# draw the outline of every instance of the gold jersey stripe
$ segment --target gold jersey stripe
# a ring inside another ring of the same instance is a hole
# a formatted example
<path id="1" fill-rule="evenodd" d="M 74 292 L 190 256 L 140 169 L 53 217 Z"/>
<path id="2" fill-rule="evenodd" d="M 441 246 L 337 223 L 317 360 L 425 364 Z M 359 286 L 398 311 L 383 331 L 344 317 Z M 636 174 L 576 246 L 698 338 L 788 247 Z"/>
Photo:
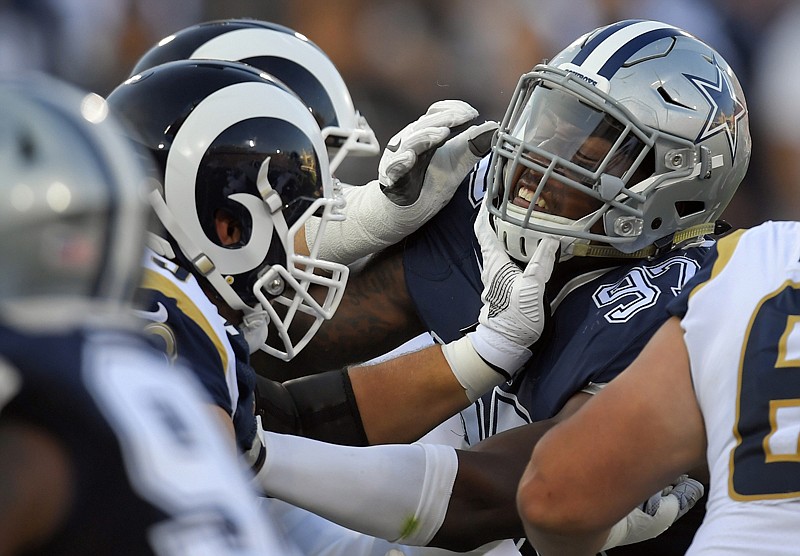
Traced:
<path id="1" fill-rule="evenodd" d="M 202 329 L 213 343 L 220 356 L 222 362 L 223 372 L 227 375 L 228 365 L 228 354 L 216 332 L 200 310 L 186 294 L 174 283 L 154 270 L 145 268 L 142 284 L 143 288 L 160 292 L 169 297 L 175 300 L 179 309 Z"/>

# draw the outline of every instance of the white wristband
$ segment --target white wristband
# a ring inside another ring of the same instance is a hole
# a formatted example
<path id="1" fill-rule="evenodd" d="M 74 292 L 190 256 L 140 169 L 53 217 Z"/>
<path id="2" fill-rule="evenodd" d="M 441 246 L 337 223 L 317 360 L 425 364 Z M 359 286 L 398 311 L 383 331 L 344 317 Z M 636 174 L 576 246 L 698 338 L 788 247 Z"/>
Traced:
<path id="1" fill-rule="evenodd" d="M 627 517 L 626 517 L 616 523 L 610 530 L 606 541 L 600 551 L 605 551 L 615 547 L 619 546 L 626 536 L 628 531 Z"/>
<path id="2" fill-rule="evenodd" d="M 676 496 L 663 496 L 658 509 L 655 515 L 650 515 L 637 507 L 612 527 L 605 543 L 601 550 L 606 550 L 616 547 L 640 542 L 654 538 L 668 529 L 678 517 L 679 509 L 679 502 Z"/>
<path id="3" fill-rule="evenodd" d="M 465 336 L 455 341 L 442 345 L 442 352 L 448 363 L 453 374 L 464 389 L 469 400 L 473 402 L 482 395 L 506 380 L 504 376 L 492 368 L 477 352 L 469 337 Z"/>

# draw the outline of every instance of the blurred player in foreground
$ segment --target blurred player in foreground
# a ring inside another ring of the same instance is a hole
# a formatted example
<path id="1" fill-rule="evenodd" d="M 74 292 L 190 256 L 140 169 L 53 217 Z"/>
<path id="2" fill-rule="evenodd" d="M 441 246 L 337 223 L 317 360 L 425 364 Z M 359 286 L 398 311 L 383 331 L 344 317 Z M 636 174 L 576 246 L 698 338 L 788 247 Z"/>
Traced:
<path id="1" fill-rule="evenodd" d="M 41 75 L 0 81 L 0 199 L 0 258 L 0 447 L 0 554 L 184 555 L 206 553 L 233 555 L 294 554 L 258 514 L 256 499 L 217 422 L 205 413 L 206 395 L 183 366 L 170 367 L 147 342 L 131 310 L 131 299 L 138 280 L 148 211 L 144 196 L 151 176 L 100 98 Z"/>
<path id="2" fill-rule="evenodd" d="M 687 554 L 722 555 L 758 553 L 776 555 L 796 554 L 800 541 L 800 458 L 797 451 L 800 419 L 800 222 L 772 222 L 726 237 L 718 243 L 704 267 L 669 306 L 671 316 L 628 369 L 571 418 L 555 428 L 537 444 L 518 490 L 518 505 L 528 533 L 541 555 L 592 554 L 604 541 L 609 527 L 639 501 L 641 496 L 660 488 L 686 469 L 706 462 L 711 473 L 706 516 Z"/>

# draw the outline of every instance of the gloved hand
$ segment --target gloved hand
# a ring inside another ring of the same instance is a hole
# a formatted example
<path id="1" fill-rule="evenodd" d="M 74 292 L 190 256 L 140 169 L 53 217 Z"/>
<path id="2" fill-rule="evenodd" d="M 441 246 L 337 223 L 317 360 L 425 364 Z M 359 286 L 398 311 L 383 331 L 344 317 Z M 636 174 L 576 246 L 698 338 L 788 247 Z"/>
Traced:
<path id="1" fill-rule="evenodd" d="M 433 103 L 424 115 L 404 128 L 391 138 L 379 162 L 379 181 L 382 191 L 394 204 L 406 207 L 421 201 L 434 214 L 447 203 L 465 175 L 474 164 L 489 152 L 493 134 L 497 127 L 497 122 L 486 122 L 463 133 L 467 123 L 478 116 L 478 111 L 465 102 L 456 100 L 445 100 Z"/>
<path id="2" fill-rule="evenodd" d="M 532 257 L 523 271 L 509 256 L 490 224 L 485 204 L 480 209 L 474 228 L 481 247 L 483 266 L 481 273 L 484 288 L 481 297 L 484 303 L 479 316 L 479 324 L 475 332 L 468 335 L 479 355 L 492 365 L 497 367 L 509 378 L 524 365 L 531 354 L 528 348 L 539 339 L 543 331 L 546 316 L 544 293 L 546 283 L 552 274 L 560 242 L 553 238 L 545 238 L 540 241 Z"/>
<path id="3" fill-rule="evenodd" d="M 704 493 L 703 484 L 682 474 L 673 484 L 649 498 L 646 502 L 636 508 L 619 522 L 612 527 L 605 545 L 601 550 L 607 550 L 614 547 L 636 543 L 653 538 L 662 533 L 694 506 Z"/>
<path id="4" fill-rule="evenodd" d="M 362 186 L 347 186 L 342 190 L 346 203 L 346 221 L 328 223 L 323 237 L 317 237 L 319 222 L 312 217 L 306 225 L 306 239 L 309 246 L 319 243 L 318 254 L 320 258 L 346 264 L 352 263 L 396 243 L 416 230 L 438 213 L 448 202 L 471 168 L 490 151 L 492 138 L 497 126 L 497 122 L 487 122 L 471 127 L 452 136 L 478 115 L 476 110 L 462 101 L 449 100 L 434 103 L 422 117 L 407 126 L 392 138 L 379 163 L 379 179 Z"/>
<path id="5" fill-rule="evenodd" d="M 542 335 L 545 321 L 545 285 L 552 274 L 560 242 L 549 237 L 542 240 L 523 271 L 512 261 L 491 227 L 488 212 L 484 203 L 478 214 L 474 230 L 481 246 L 483 260 L 482 277 L 484 288 L 482 295 L 483 305 L 476 330 L 459 339 L 443 345 L 442 352 L 459 384 L 463 387 L 467 398 L 472 402 L 495 386 L 513 377 L 531 357 L 530 346 Z"/>
<path id="6" fill-rule="evenodd" d="M 266 443 L 264 440 L 265 431 L 262 425 L 261 416 L 255 416 L 256 428 L 254 438 L 250 448 L 243 453 L 245 462 L 253 473 L 257 474 L 262 468 L 266 459 Z"/>

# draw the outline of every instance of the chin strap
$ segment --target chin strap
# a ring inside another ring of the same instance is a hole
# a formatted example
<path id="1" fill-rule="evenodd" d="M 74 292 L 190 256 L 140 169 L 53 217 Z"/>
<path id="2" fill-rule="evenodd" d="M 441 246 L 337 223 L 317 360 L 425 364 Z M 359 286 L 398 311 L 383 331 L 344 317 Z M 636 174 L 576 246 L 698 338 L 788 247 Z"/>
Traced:
<path id="1" fill-rule="evenodd" d="M 631 253 L 624 253 L 611 246 L 606 245 L 574 244 L 571 255 L 579 257 L 619 258 L 634 258 L 638 259 L 645 258 L 652 256 L 656 253 L 656 247 L 652 245 Z"/>
<path id="2" fill-rule="evenodd" d="M 723 233 L 731 228 L 724 220 L 696 225 L 676 232 L 672 235 L 644 248 L 631 253 L 624 253 L 611 246 L 606 245 L 574 244 L 572 255 L 580 257 L 625 258 L 633 258 L 637 259 L 648 258 L 700 239 L 707 235 Z"/>
<path id="3" fill-rule="evenodd" d="M 719 221 L 715 222 L 701 224 L 691 227 L 685 230 L 680 230 L 673 235 L 672 242 L 672 248 L 685 242 L 697 239 L 707 235 L 720 233 L 723 231 L 717 229 L 720 224 L 725 225 L 726 229 L 730 229 L 730 226 L 723 222 Z"/>

